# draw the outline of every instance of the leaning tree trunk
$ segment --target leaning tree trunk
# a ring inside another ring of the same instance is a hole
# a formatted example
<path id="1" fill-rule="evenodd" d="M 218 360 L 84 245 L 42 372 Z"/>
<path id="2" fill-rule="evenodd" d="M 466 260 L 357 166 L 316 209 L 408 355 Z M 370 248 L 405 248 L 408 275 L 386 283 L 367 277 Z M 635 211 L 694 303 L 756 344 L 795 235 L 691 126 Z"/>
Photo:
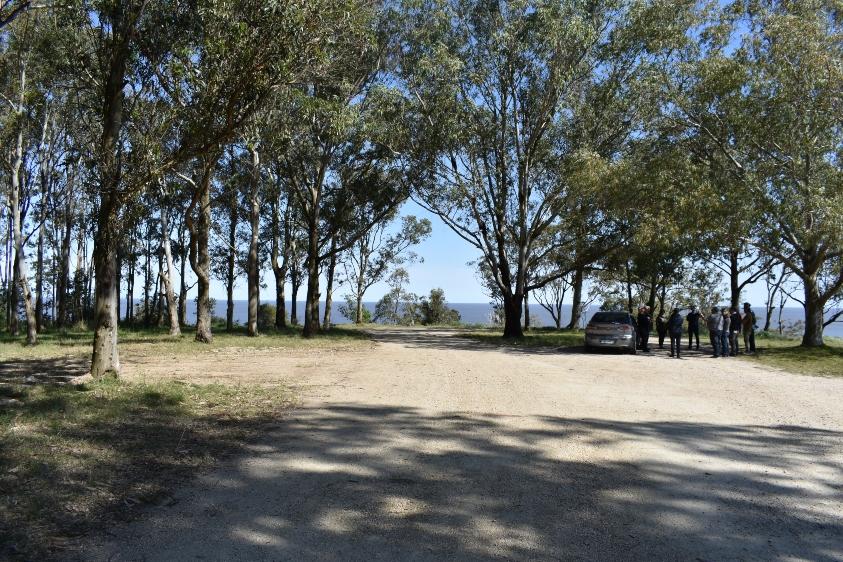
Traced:
<path id="1" fill-rule="evenodd" d="M 801 344 L 804 347 L 822 347 L 824 344 L 823 336 L 824 312 L 824 304 L 822 301 L 816 274 L 803 276 L 804 294 L 805 322 L 805 328 Z"/>
<path id="2" fill-rule="evenodd" d="M 198 203 L 198 219 L 194 225 L 191 215 L 187 217 L 186 223 L 190 232 L 190 258 L 191 266 L 197 277 L 197 315 L 195 340 L 204 343 L 209 343 L 213 340 L 212 329 L 212 312 L 210 308 L 210 261 L 209 244 L 211 221 L 211 206 L 210 187 L 211 179 L 216 162 L 216 158 L 208 158 L 204 163 L 201 180 L 198 186 L 195 198 Z M 193 209 L 188 209 L 189 214 Z"/>
<path id="3" fill-rule="evenodd" d="M 161 209 L 160 215 L 160 219 L 162 231 L 162 244 L 164 253 L 166 268 L 166 274 L 162 272 L 160 273 L 164 288 L 168 312 L 169 322 L 169 334 L 172 336 L 180 336 L 181 332 L 176 302 L 173 285 L 173 278 L 174 270 L 167 213 L 166 209 Z"/>
<path id="4" fill-rule="evenodd" d="M 251 186 L 249 199 L 250 205 L 250 222 L 251 232 L 249 250 L 247 262 L 248 276 L 248 318 L 247 335 L 252 336 L 258 336 L 258 328 L 259 288 L 260 290 L 258 248 L 260 221 L 260 177 L 260 158 L 257 149 L 250 148 L 252 159 L 252 169 Z"/>

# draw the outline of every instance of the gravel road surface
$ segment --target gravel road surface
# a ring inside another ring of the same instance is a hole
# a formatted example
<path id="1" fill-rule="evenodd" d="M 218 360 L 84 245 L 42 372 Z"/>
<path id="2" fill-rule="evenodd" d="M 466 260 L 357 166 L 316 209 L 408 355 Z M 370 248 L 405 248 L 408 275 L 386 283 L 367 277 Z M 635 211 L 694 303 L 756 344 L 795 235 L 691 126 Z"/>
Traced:
<path id="1" fill-rule="evenodd" d="M 83 558 L 97 560 L 279 560 L 305 561 L 434 560 L 843 560 L 843 378 L 817 378 L 772 371 L 745 361 L 692 355 L 677 361 L 662 352 L 633 356 L 496 348 L 457 337 L 447 331 L 399 329 L 375 331 L 376 344 L 362 349 L 297 357 L 252 352 L 208 359 L 207 373 L 254 373 L 255 380 L 283 382 L 300 390 L 303 403 L 247 452 L 178 491 L 169 506 L 151 507 L 137 521 L 111 530 L 83 552 Z"/>

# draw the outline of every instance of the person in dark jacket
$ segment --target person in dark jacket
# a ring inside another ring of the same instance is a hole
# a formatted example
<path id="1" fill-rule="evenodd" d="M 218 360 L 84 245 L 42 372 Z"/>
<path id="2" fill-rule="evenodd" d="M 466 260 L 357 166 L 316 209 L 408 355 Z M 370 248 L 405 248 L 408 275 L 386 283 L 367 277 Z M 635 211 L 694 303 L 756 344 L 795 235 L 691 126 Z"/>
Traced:
<path id="1" fill-rule="evenodd" d="M 696 306 L 694 306 L 691 312 L 686 317 L 688 324 L 689 350 L 691 349 L 695 337 L 696 340 L 696 350 L 700 350 L 699 337 L 699 321 L 701 317 L 701 314 Z"/>
<path id="2" fill-rule="evenodd" d="M 668 331 L 666 318 L 664 316 L 664 311 L 661 309 L 656 319 L 656 325 L 658 336 L 659 344 L 659 348 L 662 349 L 664 348 L 664 341 Z"/>
<path id="3" fill-rule="evenodd" d="M 751 309 L 751 304 L 747 302 L 743 304 L 744 313 L 742 320 L 742 329 L 745 349 L 745 353 L 755 353 L 756 349 L 755 338 L 756 318 L 754 313 Z"/>
<path id="4" fill-rule="evenodd" d="M 640 345 L 640 349 L 645 352 L 649 352 L 650 350 L 648 344 L 650 332 L 652 325 L 652 321 L 650 315 L 649 307 L 642 306 L 639 310 L 637 319 L 638 325 L 638 330 Z"/>
<path id="5" fill-rule="evenodd" d="M 680 358 L 681 343 L 683 328 L 683 319 L 678 308 L 674 308 L 667 322 L 668 328 L 670 335 L 670 356 L 673 357 Z"/>
<path id="6" fill-rule="evenodd" d="M 730 313 L 728 308 L 724 307 L 721 311 L 722 318 L 721 339 L 721 357 L 729 357 L 730 337 Z"/>
<path id="7" fill-rule="evenodd" d="M 742 325 L 742 318 L 736 306 L 731 308 L 730 323 L 730 337 L 729 341 L 730 347 L 730 354 L 737 357 L 739 349 L 739 334 L 741 333 Z"/>

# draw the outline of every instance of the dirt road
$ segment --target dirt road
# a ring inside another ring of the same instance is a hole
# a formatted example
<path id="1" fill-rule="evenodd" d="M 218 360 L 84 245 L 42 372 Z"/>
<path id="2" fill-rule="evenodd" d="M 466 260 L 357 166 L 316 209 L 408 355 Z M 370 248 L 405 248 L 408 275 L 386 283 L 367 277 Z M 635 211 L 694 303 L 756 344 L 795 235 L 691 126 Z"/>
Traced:
<path id="1" fill-rule="evenodd" d="M 662 353 L 637 357 L 489 348 L 442 331 L 387 330 L 376 333 L 377 345 L 314 357 L 266 353 L 210 357 L 206 365 L 191 365 L 209 379 L 232 372 L 249 373 L 252 380 L 283 382 L 301 390 L 303 404 L 245 455 L 177 493 L 174 506 L 157 507 L 84 553 L 86 558 L 117 560 L 566 560 L 570 559 L 725 560 L 843 560 L 843 378 L 827 379 L 772 372 L 740 360 L 691 357 L 677 362 Z M 164 362 L 132 366 L 140 376 L 170 376 Z"/>

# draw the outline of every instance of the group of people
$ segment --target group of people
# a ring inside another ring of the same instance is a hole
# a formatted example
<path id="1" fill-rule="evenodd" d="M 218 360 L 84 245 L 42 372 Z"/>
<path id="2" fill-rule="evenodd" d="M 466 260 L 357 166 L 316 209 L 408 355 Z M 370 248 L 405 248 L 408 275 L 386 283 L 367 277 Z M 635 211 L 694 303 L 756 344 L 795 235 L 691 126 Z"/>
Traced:
<path id="1" fill-rule="evenodd" d="M 714 357 L 723 357 L 736 356 L 740 350 L 739 335 L 743 335 L 744 353 L 752 353 L 756 352 L 755 343 L 756 318 L 749 303 L 743 303 L 743 315 L 739 312 L 737 307 L 723 308 L 713 307 L 711 313 L 706 320 Z M 656 319 L 656 329 L 659 339 L 659 348 L 663 350 L 665 338 L 670 335 L 670 356 L 680 358 L 681 341 L 684 330 L 684 325 L 687 320 L 688 349 L 700 350 L 699 335 L 702 313 L 694 306 L 683 319 L 679 308 L 674 308 L 669 316 L 665 319 L 664 312 L 660 311 Z M 639 308 L 637 317 L 638 349 L 649 353 L 649 340 L 652 323 L 650 307 L 643 306 Z"/>

